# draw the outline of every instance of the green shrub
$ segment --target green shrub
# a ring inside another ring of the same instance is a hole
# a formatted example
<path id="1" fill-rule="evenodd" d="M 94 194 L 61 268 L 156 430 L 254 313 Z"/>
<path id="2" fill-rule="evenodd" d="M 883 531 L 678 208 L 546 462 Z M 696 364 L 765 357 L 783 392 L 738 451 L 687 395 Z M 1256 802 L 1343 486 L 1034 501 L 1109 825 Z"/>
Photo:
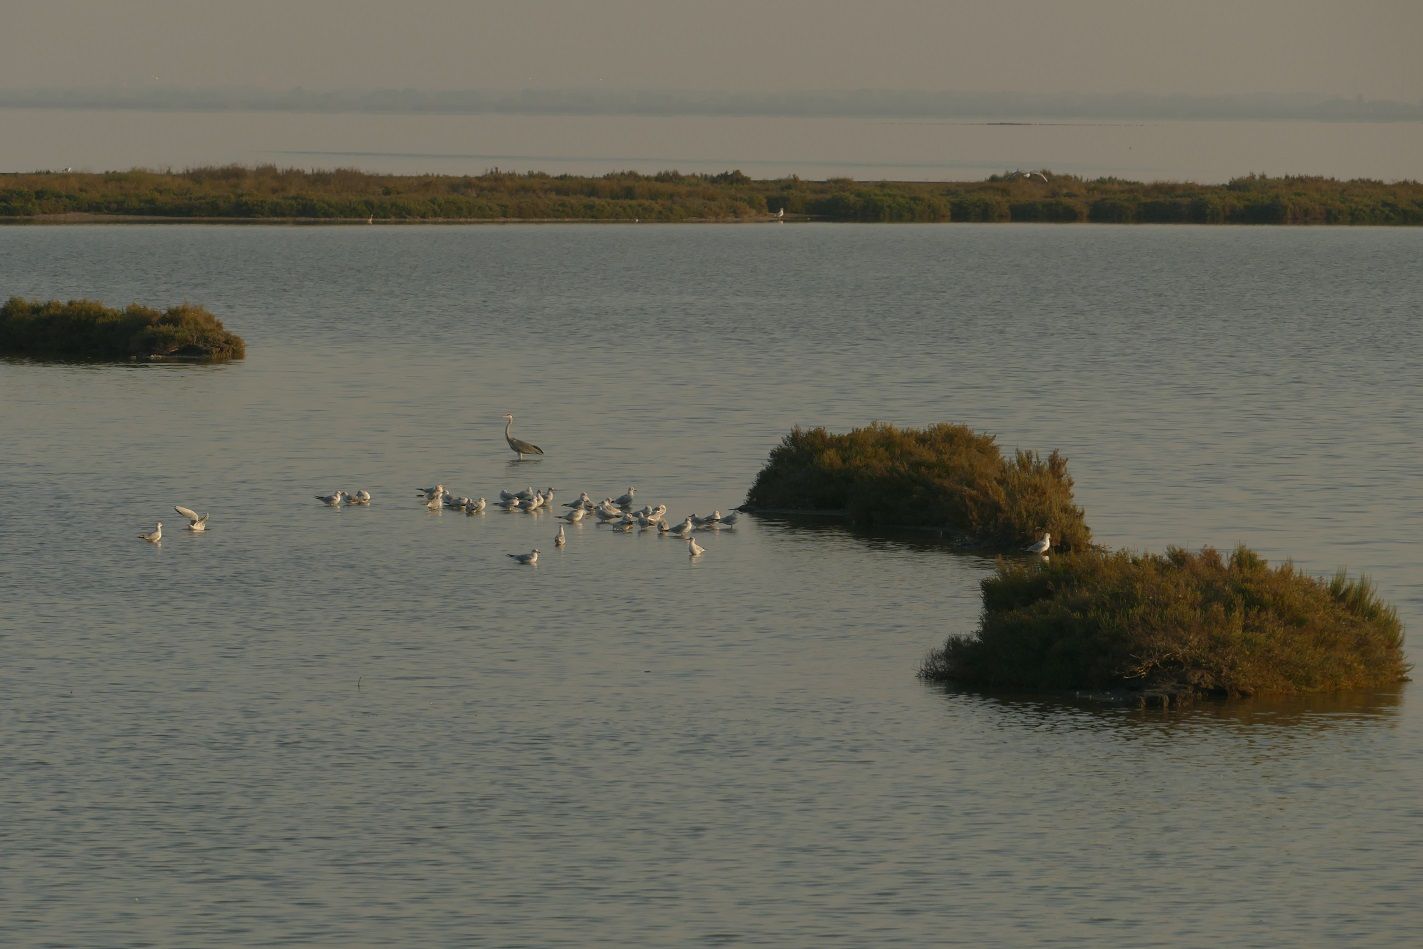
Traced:
<path id="1" fill-rule="evenodd" d="M 1335 691 L 1388 685 L 1406 679 L 1402 628 L 1394 609 L 1381 602 L 1367 579 L 1350 580 L 1342 573 L 1326 582 L 1297 571 L 1290 562 L 1273 569 L 1254 551 L 1241 547 L 1227 558 L 1209 547 L 1196 554 L 1172 547 L 1165 555 L 1089 552 L 1053 557 L 1045 563 L 1033 558 L 999 562 L 996 573 L 982 581 L 983 609 L 977 634 L 952 637 L 927 659 L 920 673 L 924 678 L 982 687 L 1035 689 L 1148 690 L 1183 696 Z"/>
<path id="2" fill-rule="evenodd" d="M 832 434 L 822 427 L 792 430 L 771 453 L 748 493 L 747 505 L 764 510 L 844 512 L 856 524 L 882 527 L 909 526 L 942 529 L 977 547 L 1007 551 L 1035 541 L 1045 529 L 1066 549 L 1085 549 L 1092 541 L 1081 510 L 1074 503 L 1066 458 L 1054 451 L 1045 461 L 1036 452 L 1020 451 L 1005 459 L 992 435 L 977 433 L 962 425 L 940 423 L 918 431 L 879 423 L 844 434 Z"/>
<path id="3" fill-rule="evenodd" d="M 185 304 L 160 311 L 134 304 L 122 310 L 107 308 L 97 301 L 81 300 L 40 302 L 13 297 L 0 308 L 0 354 L 81 359 L 175 358 L 214 362 L 241 359 L 245 357 L 245 341 L 225 329 L 221 321 L 203 308 Z"/>

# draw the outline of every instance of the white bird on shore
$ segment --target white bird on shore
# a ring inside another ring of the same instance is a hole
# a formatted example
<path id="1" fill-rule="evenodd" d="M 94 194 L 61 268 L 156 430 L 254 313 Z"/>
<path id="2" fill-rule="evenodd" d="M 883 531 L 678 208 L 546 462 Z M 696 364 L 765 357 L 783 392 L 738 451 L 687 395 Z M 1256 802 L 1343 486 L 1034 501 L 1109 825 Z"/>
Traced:
<path id="1" fill-rule="evenodd" d="M 525 565 L 536 565 L 538 561 L 540 550 L 535 547 L 530 553 L 524 554 L 507 554 L 507 556 L 515 560 L 520 564 Z"/>
<path id="2" fill-rule="evenodd" d="M 162 522 L 158 521 L 154 530 L 149 532 L 141 532 L 137 534 L 138 537 L 152 544 L 160 544 L 162 537 Z"/>
<path id="3" fill-rule="evenodd" d="M 196 532 L 202 532 L 206 530 L 206 522 L 209 516 L 207 513 L 199 514 L 191 509 L 184 507 L 180 505 L 176 505 L 174 509 L 179 514 L 189 520 L 188 530 Z"/>
<path id="4" fill-rule="evenodd" d="M 564 527 L 561 525 L 555 538 L 555 545 L 560 548 L 566 544 L 566 537 Z"/>
<path id="5" fill-rule="evenodd" d="M 322 496 L 320 495 L 314 497 L 330 507 L 337 507 L 341 506 L 345 497 L 345 491 L 339 489 L 331 495 Z"/>
<path id="6" fill-rule="evenodd" d="M 1043 555 L 1047 554 L 1051 545 L 1051 533 L 1045 532 L 1040 540 L 1022 549 L 1026 552 Z"/>
<path id="7" fill-rule="evenodd" d="M 698 557 L 704 553 L 705 548 L 698 544 L 695 539 L 689 537 L 687 540 L 689 553 L 689 557 L 694 558 Z"/>

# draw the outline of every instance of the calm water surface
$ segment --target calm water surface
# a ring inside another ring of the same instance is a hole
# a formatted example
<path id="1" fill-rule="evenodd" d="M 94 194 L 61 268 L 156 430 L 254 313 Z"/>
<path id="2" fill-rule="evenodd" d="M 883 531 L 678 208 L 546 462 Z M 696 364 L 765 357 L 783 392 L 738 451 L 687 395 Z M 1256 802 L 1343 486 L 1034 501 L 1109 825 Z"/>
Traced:
<path id="1" fill-rule="evenodd" d="M 755 178 L 844 176 L 860 180 L 974 180 L 1013 169 L 1043 169 L 1090 178 L 1112 176 L 1138 180 L 1221 182 L 1250 173 L 1398 180 L 1423 178 L 1423 122 L 1206 121 L 1051 121 L 1014 123 L 892 118 L 700 116 L 315 114 L 275 112 L 161 112 L 0 108 L 0 171 L 74 168 L 85 171 L 266 163 L 299 168 L 358 167 L 369 171 L 404 174 L 481 174 L 492 168 L 590 176 L 629 170 L 650 174 L 668 169 L 714 174 L 736 168 Z"/>
<path id="2" fill-rule="evenodd" d="M 0 227 L 0 293 L 205 304 L 248 340 L 248 360 L 226 367 L 0 365 L 0 801 L 0 945 L 148 945 L 1410 945 L 1423 923 L 1423 718 L 1413 687 L 1366 695 L 1225 704 L 1172 714 L 937 690 L 914 679 L 918 661 L 948 633 L 972 630 L 988 562 L 916 542 L 756 520 L 708 537 L 696 563 L 677 542 L 579 527 L 559 552 L 550 516 L 427 514 L 413 490 L 439 480 L 471 496 L 529 484 L 666 501 L 674 514 L 735 506 L 778 437 L 795 424 L 963 421 L 1014 447 L 1064 450 L 1099 540 L 1137 549 L 1245 543 L 1318 574 L 1365 570 L 1399 609 L 1417 660 L 1423 619 L 1419 437 L 1423 232 L 1395 230 L 815 225 L 723 227 Z M 502 443 L 504 410 L 548 455 L 520 465 Z M 311 498 L 339 487 L 373 491 L 371 509 L 328 510 Z M 175 502 L 214 512 L 207 535 L 185 535 Z M 133 537 L 161 517 L 169 534 L 157 549 Z M 536 570 L 504 557 L 540 545 Z"/>

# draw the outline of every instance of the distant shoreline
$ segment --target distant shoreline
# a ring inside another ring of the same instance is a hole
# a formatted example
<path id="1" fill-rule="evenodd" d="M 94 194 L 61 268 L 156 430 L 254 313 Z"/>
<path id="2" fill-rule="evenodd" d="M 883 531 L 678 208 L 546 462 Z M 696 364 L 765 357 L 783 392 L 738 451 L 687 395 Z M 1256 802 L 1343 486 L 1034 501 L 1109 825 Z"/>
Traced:
<path id="1" fill-rule="evenodd" d="M 493 170 L 481 175 L 383 175 L 352 169 L 317 171 L 264 165 L 195 168 L 180 172 L 160 171 L 0 173 L 0 223 L 53 224 L 89 223 L 454 224 L 558 223 L 763 223 L 775 221 L 918 223 L 1054 223 L 1423 226 L 1423 184 L 1413 181 L 1340 180 L 1305 176 L 1242 176 L 1221 185 L 1080 177 L 1043 170 L 1011 170 L 976 181 L 904 181 L 798 178 L 754 179 L 736 170 L 710 174 L 616 172 L 596 177 Z"/>

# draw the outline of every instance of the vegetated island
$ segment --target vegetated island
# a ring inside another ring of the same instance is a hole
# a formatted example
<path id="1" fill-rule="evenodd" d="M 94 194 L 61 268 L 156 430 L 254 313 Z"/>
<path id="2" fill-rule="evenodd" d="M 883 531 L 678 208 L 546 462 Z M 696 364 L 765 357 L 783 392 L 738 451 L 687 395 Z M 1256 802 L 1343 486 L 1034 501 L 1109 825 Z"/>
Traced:
<path id="1" fill-rule="evenodd" d="M 1290 563 L 1274 568 L 1243 545 L 1227 557 L 1208 547 L 1196 554 L 1172 547 L 1163 555 L 1107 551 L 1093 544 L 1062 455 L 1018 451 L 1006 458 L 992 436 L 947 422 L 916 430 L 878 423 L 843 434 L 798 427 L 783 438 L 759 472 L 743 509 L 758 513 L 820 513 L 875 527 L 915 527 L 937 531 L 963 548 L 1005 554 L 982 586 L 983 607 L 979 627 L 973 635 L 954 635 L 928 657 L 919 672 L 924 679 L 976 688 L 1097 694 L 1101 697 L 1181 704 L 1195 697 L 1337 691 L 1390 686 L 1407 678 L 1402 628 L 1395 610 L 1381 601 L 1367 578 L 1350 579 L 1342 572 L 1327 582 L 1300 572 Z M 1051 557 L 1022 552 L 1046 530 L 1053 536 Z"/>
<path id="2" fill-rule="evenodd" d="M 738 171 L 706 174 L 616 172 L 596 177 L 492 170 L 482 175 L 380 175 L 349 169 L 321 171 L 261 166 L 198 167 L 178 172 L 139 169 L 100 173 L 46 172 L 0 174 L 0 221 L 131 220 L 339 222 L 684 221 L 764 221 L 779 219 L 860 222 L 1042 222 L 1387 225 L 1423 225 L 1423 185 L 1416 181 L 1340 180 L 1308 176 L 1272 177 L 1251 174 L 1220 185 L 1162 182 L 1142 183 L 1107 177 L 1092 179 L 1044 172 L 1009 171 L 980 181 L 940 182 L 774 179 L 756 180 Z"/>
<path id="3" fill-rule="evenodd" d="M 834 515 L 862 527 L 927 529 L 941 534 L 961 547 L 990 552 L 1016 551 L 1050 531 L 1054 546 L 1066 550 L 1089 549 L 1092 539 L 1081 508 L 1075 504 L 1066 458 L 1054 450 L 1045 460 L 1035 452 L 1020 450 L 1005 458 L 992 435 L 977 433 L 962 424 L 939 423 L 920 430 L 878 423 L 837 435 L 822 428 L 794 428 L 772 452 L 749 491 L 744 509 L 761 513 Z"/>
<path id="4" fill-rule="evenodd" d="M 219 319 L 202 307 L 184 304 L 161 311 L 134 303 L 120 311 L 93 300 L 50 301 L 44 302 L 12 297 L 0 309 L 0 355 L 77 360 L 173 360 L 203 362 L 223 362 L 245 358 L 245 344 L 241 337 L 227 330 Z"/>
<path id="5" fill-rule="evenodd" d="M 1349 580 L 1342 572 L 1327 582 L 1299 572 L 1289 563 L 1272 569 L 1258 554 L 1242 546 L 1227 557 L 1208 547 L 1197 554 L 1173 548 L 1163 555 L 1091 552 L 1052 558 L 1046 564 L 1033 557 L 1000 562 L 995 574 L 982 581 L 983 607 L 979 630 L 973 636 L 955 636 L 928 657 L 919 674 L 926 679 L 983 688 L 1039 690 L 1098 690 L 1176 705 L 1196 697 L 1319 692 L 1384 687 L 1406 680 L 1410 668 L 1404 659 L 1402 627 L 1394 609 L 1380 601 L 1367 578 Z"/>

